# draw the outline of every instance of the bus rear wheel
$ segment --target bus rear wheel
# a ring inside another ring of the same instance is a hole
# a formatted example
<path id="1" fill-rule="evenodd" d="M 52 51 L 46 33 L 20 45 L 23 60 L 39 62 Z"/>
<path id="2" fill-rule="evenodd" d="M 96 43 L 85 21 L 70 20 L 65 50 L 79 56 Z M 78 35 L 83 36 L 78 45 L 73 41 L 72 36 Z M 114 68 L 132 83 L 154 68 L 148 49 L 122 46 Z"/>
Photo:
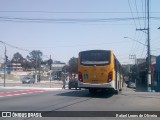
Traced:
<path id="1" fill-rule="evenodd" d="M 114 90 L 114 94 L 118 95 L 119 91 L 120 90 Z"/>
<path id="2" fill-rule="evenodd" d="M 114 94 L 118 95 L 119 91 L 120 90 L 112 89 L 111 88 L 111 93 Z"/>

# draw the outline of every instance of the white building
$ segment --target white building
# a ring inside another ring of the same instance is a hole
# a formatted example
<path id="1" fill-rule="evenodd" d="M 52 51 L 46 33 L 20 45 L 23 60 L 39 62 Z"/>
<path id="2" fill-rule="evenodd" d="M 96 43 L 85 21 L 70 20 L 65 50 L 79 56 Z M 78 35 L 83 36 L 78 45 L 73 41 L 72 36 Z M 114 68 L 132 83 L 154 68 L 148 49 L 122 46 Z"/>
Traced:
<path id="1" fill-rule="evenodd" d="M 12 63 L 12 65 L 11 66 L 13 71 L 23 71 L 23 69 L 21 65 L 21 63 Z"/>

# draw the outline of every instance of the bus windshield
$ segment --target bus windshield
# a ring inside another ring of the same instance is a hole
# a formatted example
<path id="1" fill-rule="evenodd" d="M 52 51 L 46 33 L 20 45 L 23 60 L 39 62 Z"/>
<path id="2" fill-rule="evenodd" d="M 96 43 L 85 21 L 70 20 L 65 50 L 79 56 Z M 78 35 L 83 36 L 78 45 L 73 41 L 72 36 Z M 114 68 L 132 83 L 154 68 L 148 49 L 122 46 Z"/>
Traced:
<path id="1" fill-rule="evenodd" d="M 110 63 L 110 52 L 109 51 L 97 50 L 94 50 L 90 51 L 85 51 L 81 52 L 80 56 L 80 60 L 81 64 L 86 65 L 106 65 Z"/>

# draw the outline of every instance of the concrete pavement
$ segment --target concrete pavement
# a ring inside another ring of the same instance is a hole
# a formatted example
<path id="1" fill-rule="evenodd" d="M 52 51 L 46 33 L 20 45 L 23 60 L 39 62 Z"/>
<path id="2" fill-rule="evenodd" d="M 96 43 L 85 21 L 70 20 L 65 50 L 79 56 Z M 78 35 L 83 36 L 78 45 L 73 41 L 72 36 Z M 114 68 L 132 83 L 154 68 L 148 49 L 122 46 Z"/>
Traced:
<path id="1" fill-rule="evenodd" d="M 132 96 L 136 96 L 146 98 L 151 98 L 160 99 L 160 92 L 148 92 L 146 86 L 142 85 L 138 85 L 136 88 L 136 89 L 126 87 L 125 85 L 122 90 L 122 93 L 119 94 L 127 96 L 126 95 Z"/>

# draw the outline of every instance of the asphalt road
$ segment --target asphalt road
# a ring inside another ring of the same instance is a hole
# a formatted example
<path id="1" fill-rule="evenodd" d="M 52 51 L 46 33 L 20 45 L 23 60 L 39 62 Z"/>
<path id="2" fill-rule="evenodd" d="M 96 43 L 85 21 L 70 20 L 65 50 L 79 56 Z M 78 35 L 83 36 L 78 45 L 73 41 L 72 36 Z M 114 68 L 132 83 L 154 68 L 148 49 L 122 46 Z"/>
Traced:
<path id="1" fill-rule="evenodd" d="M 122 92 L 118 95 L 114 95 L 109 93 L 99 93 L 94 96 L 91 96 L 88 91 L 89 90 L 64 90 L 60 89 L 46 90 L 36 90 L 28 89 L 28 91 L 23 89 L 0 89 L 0 111 L 160 111 L 160 93 L 137 92 L 136 93 L 133 89 L 125 88 L 124 88 Z"/>
<path id="2" fill-rule="evenodd" d="M 93 110 L 100 111 L 151 111 L 160 111 L 160 101 L 159 103 L 160 97 L 160 93 L 135 92 L 134 91 L 130 89 L 124 90 L 118 95 L 114 95 L 109 93 L 107 94 L 99 93 L 95 96 L 91 96 L 88 91 L 89 90 L 66 90 L 57 89 L 53 90 L 49 90 L 51 91 L 45 90 L 40 90 L 36 92 L 16 95 L 0 97 L 0 110 L 9 111 L 9 110 L 14 111 L 58 111 L 95 111 Z M 24 90 L 3 89 L 1 91 L 3 90 L 3 93 L 10 91 L 26 91 Z"/>

